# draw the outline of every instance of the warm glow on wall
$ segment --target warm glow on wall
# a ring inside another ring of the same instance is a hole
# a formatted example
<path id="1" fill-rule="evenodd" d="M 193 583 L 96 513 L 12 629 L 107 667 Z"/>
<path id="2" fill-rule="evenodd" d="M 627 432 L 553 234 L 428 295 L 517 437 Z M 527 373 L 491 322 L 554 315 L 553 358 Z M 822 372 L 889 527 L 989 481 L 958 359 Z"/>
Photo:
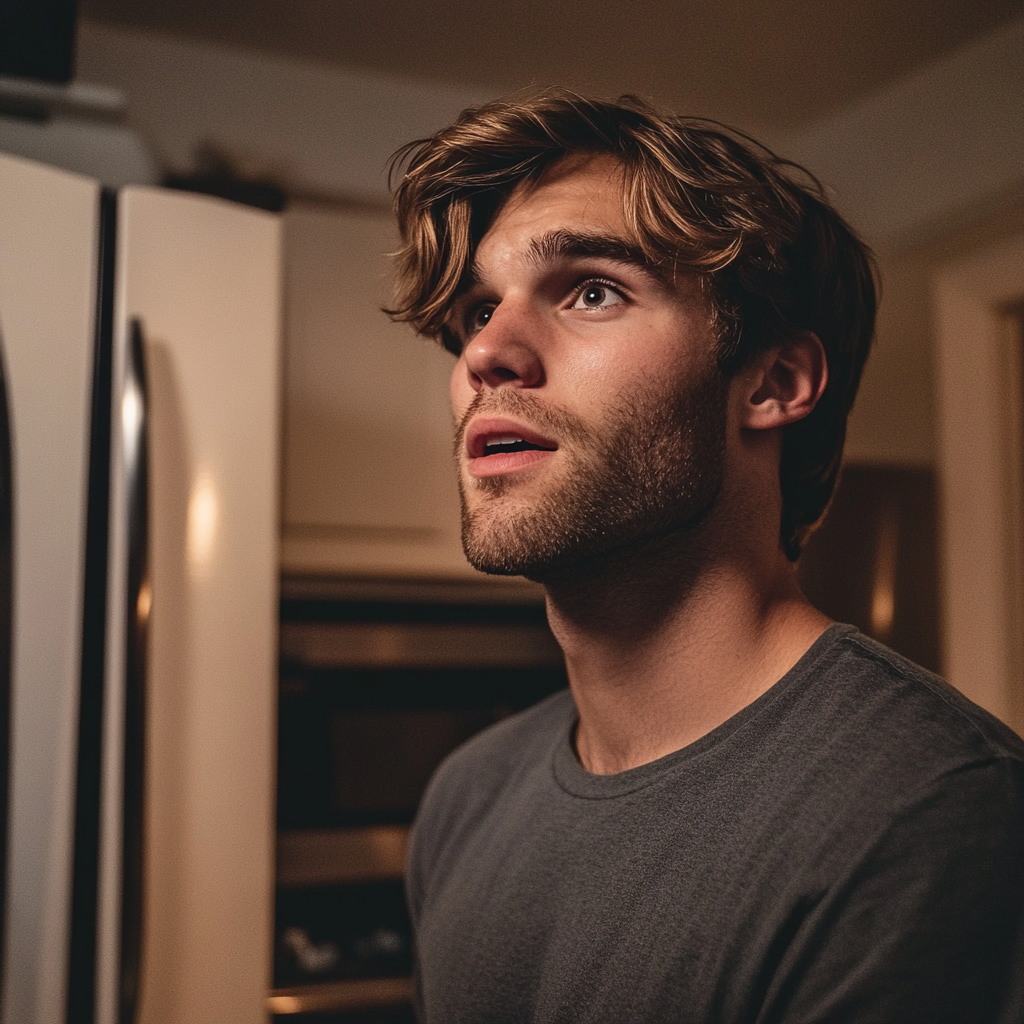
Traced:
<path id="1" fill-rule="evenodd" d="M 878 528 L 872 588 L 871 615 L 872 634 L 879 640 L 888 641 L 892 629 L 895 613 L 895 598 L 898 543 L 898 522 L 894 508 L 887 507 L 882 510 Z"/>
<path id="2" fill-rule="evenodd" d="M 187 537 L 187 555 L 190 568 L 194 573 L 200 573 L 209 565 L 214 552 L 217 534 L 219 511 L 218 495 L 212 478 L 208 473 L 200 472 L 196 477 L 192 488 L 189 503 Z"/>
<path id="3" fill-rule="evenodd" d="M 147 625 L 152 606 L 152 590 L 147 579 L 142 584 L 139 591 L 136 604 L 136 615 L 138 624 L 141 626 Z"/>

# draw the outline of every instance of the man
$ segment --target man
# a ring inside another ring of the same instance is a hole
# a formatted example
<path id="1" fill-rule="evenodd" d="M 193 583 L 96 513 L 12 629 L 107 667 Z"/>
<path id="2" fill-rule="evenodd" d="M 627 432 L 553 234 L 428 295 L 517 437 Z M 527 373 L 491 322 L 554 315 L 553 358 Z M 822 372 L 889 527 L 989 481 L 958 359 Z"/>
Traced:
<path id="1" fill-rule="evenodd" d="M 828 507 L 840 464 L 845 428 L 873 331 L 875 292 L 870 255 L 804 171 L 719 125 L 662 115 L 633 98 L 607 104 L 557 92 L 528 100 L 486 105 L 408 151 L 395 202 L 403 237 L 396 317 L 441 340 L 458 358 L 452 380 L 466 555 L 484 572 L 524 575 L 545 585 L 550 626 L 564 651 L 571 689 L 480 735 L 449 758 L 432 781 L 416 824 L 408 886 L 417 943 L 420 1016 L 432 1024 L 503 1022 L 1001 1022 L 1024 1022 L 1024 743 L 941 681 L 808 605 L 794 571 L 803 541 Z"/>

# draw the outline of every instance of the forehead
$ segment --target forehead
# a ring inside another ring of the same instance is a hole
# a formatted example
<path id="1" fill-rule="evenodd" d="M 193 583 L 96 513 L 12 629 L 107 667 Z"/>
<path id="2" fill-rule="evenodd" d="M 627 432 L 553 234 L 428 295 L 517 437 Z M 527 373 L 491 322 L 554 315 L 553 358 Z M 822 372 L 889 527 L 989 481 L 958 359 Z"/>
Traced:
<path id="1" fill-rule="evenodd" d="M 509 257 L 529 246 L 531 240 L 560 229 L 623 238 L 628 234 L 623 210 L 624 178 L 622 166 L 615 158 L 604 155 L 565 158 L 551 166 L 537 183 L 524 184 L 514 191 L 501 208 L 478 246 L 477 261 Z"/>

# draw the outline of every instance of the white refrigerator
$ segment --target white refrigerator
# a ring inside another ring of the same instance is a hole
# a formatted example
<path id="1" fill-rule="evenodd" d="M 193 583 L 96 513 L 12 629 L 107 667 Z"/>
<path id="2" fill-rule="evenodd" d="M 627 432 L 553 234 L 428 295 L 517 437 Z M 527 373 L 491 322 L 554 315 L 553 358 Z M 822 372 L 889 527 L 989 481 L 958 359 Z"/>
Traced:
<path id="1" fill-rule="evenodd" d="M 265 1022 L 271 962 L 279 480 L 280 224 L 275 216 L 214 199 L 147 187 L 104 190 L 97 181 L 0 153 L 0 783 L 3 1024 L 224 1024 Z"/>

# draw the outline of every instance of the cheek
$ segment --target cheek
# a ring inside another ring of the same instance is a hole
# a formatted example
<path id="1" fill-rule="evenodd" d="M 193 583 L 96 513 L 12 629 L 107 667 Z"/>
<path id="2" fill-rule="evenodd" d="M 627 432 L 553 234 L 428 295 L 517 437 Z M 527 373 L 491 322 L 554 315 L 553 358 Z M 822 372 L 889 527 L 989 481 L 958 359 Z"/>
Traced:
<path id="1" fill-rule="evenodd" d="M 450 399 L 452 411 L 457 422 L 461 420 L 476 394 L 469 382 L 467 369 L 465 365 L 464 358 L 460 357 L 453 368 L 450 384 Z"/>
<path id="2" fill-rule="evenodd" d="M 681 340 L 677 331 L 666 330 L 660 323 L 643 323 L 618 336 L 602 338 L 600 344 L 576 346 L 572 356 L 563 366 L 563 379 L 579 401 L 585 405 L 606 406 L 620 395 L 627 394 L 638 386 L 686 379 L 688 365 L 700 362 Z"/>
<path id="3" fill-rule="evenodd" d="M 594 332 L 572 338 L 572 343 L 562 347 L 557 358 L 549 358 L 547 364 L 552 391 L 570 400 L 582 410 L 590 406 L 605 407 L 612 396 L 617 393 L 629 376 L 635 363 L 636 355 L 629 337 L 624 339 L 611 332 L 600 333 Z"/>

